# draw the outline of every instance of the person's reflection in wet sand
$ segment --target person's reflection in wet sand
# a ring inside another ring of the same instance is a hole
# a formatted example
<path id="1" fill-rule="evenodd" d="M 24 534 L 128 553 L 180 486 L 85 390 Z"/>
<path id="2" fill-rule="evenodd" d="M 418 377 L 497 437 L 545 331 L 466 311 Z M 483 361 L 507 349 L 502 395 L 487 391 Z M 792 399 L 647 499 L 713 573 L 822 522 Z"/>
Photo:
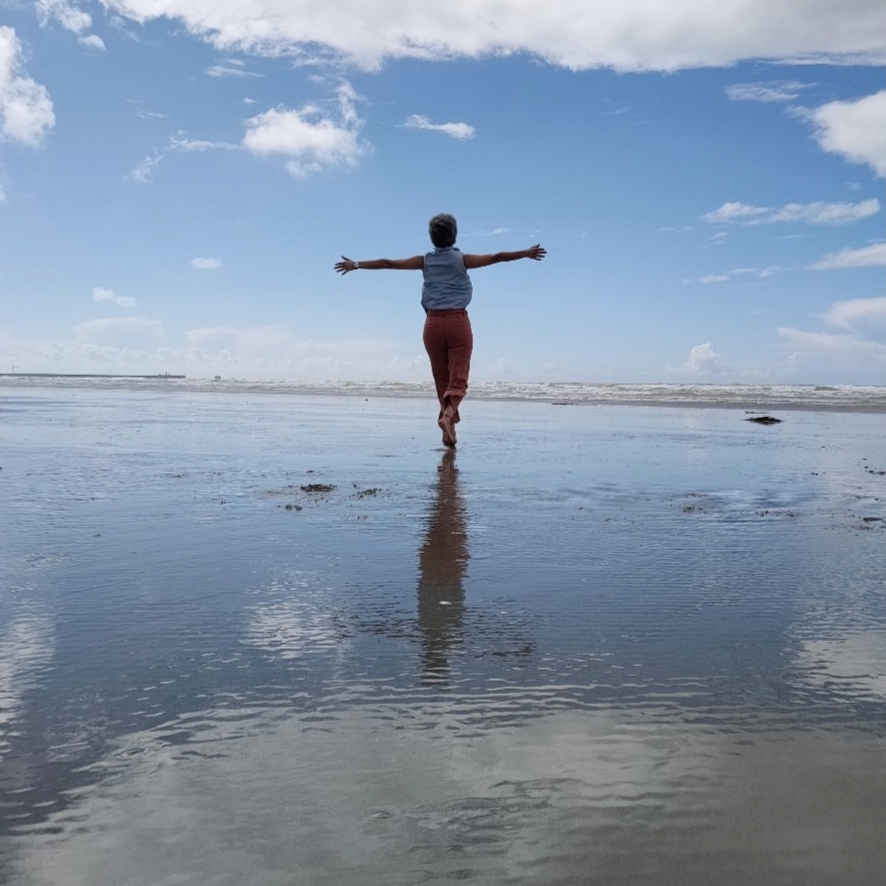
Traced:
<path id="1" fill-rule="evenodd" d="M 464 609 L 464 590 L 463 583 L 469 557 L 464 503 L 458 491 L 458 478 L 455 463 L 455 450 L 447 450 L 443 455 L 438 471 L 436 495 L 430 511 L 425 537 L 419 555 L 418 604 L 418 624 L 422 637 L 422 663 L 426 679 L 435 680 L 445 679 L 449 672 L 448 651 L 453 644 L 459 643 Z"/>

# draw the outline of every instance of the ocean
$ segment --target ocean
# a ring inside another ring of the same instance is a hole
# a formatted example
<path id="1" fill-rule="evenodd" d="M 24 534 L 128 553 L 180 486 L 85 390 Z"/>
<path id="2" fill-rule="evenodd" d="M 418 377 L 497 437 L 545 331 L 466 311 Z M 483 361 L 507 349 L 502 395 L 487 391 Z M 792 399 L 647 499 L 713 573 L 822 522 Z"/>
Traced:
<path id="1" fill-rule="evenodd" d="M 0 881 L 13 886 L 182 884 L 410 884 L 468 880 L 482 884 L 872 884 L 886 867 L 881 831 L 886 809 L 886 393 L 883 388 L 765 386 L 477 385 L 463 405 L 457 452 L 442 448 L 429 386 L 119 379 L 25 381 L 6 378 L 0 386 Z"/>

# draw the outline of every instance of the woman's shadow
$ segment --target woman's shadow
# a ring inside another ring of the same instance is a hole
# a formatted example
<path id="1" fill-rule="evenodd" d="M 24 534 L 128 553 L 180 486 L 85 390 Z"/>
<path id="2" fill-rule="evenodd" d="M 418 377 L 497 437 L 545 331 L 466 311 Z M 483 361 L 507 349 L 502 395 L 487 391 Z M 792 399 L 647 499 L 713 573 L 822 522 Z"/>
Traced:
<path id="1" fill-rule="evenodd" d="M 458 488 L 458 472 L 455 466 L 455 451 L 451 449 L 444 453 L 438 471 L 435 499 L 432 503 L 423 543 L 419 553 L 418 601 L 417 605 L 418 625 L 421 636 L 424 679 L 435 681 L 447 679 L 450 668 L 448 658 L 451 648 L 461 642 L 462 625 L 464 613 L 464 580 L 469 559 L 465 507 Z"/>

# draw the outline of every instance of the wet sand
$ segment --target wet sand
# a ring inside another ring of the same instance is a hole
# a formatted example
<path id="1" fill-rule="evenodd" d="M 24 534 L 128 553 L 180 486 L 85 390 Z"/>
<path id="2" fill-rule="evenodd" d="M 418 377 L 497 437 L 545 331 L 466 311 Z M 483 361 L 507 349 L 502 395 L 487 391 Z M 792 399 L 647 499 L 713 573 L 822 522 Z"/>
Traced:
<path id="1" fill-rule="evenodd" d="M 485 884 L 872 884 L 886 866 L 880 833 L 886 810 L 886 482 L 882 415 L 791 410 L 769 427 L 749 423 L 743 410 L 624 406 L 558 408 L 548 403 L 466 402 L 456 453 L 440 446 L 434 404 L 418 400 L 44 389 L 3 393 L 0 470 L 0 881 L 12 884 L 400 884 L 468 879 Z"/>

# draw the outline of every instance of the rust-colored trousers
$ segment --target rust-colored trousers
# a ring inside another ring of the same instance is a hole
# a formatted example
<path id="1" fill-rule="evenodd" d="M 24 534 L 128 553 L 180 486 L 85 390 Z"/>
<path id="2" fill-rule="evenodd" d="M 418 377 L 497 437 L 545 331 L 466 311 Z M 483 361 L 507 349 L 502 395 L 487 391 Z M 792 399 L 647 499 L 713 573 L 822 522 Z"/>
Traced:
<path id="1" fill-rule="evenodd" d="M 454 409 L 453 423 L 460 422 L 458 407 L 467 390 L 473 342 L 472 328 L 466 310 L 428 311 L 423 334 L 423 342 L 429 357 L 439 402 L 441 416 L 448 405 Z"/>

